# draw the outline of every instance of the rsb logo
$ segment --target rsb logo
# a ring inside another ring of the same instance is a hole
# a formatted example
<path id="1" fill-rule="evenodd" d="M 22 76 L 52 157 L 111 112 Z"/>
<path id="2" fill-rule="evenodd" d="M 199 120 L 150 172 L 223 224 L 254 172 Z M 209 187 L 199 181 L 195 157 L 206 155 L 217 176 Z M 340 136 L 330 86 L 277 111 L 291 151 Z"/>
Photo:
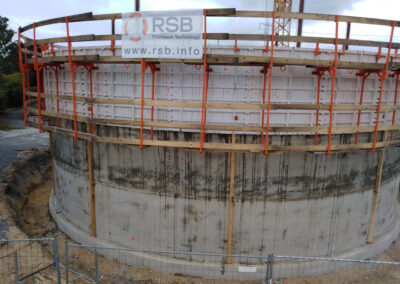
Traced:
<path id="1" fill-rule="evenodd" d="M 192 18 L 187 16 L 166 16 L 168 17 L 155 16 L 147 18 L 143 17 L 142 13 L 133 13 L 129 15 L 129 20 L 124 21 L 123 31 L 125 36 L 130 36 L 129 39 L 130 41 L 137 42 L 141 40 L 143 35 L 152 34 L 161 34 L 184 33 L 189 33 L 193 31 L 193 27 Z"/>

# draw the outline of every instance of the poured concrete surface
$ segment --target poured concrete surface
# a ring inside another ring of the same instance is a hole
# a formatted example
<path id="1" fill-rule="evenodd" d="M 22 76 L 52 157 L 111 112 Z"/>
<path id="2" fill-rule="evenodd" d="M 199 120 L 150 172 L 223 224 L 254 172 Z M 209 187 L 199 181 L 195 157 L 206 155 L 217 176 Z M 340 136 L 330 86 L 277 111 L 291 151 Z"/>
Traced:
<path id="1" fill-rule="evenodd" d="M 233 254 L 265 255 L 269 253 L 285 255 L 318 256 L 336 256 L 366 245 L 373 191 L 375 184 L 378 153 L 360 151 L 327 155 L 299 152 L 265 156 L 261 154 L 237 154 L 236 162 L 233 234 Z M 180 149 L 149 147 L 142 150 L 135 146 L 94 143 L 94 153 L 97 235 L 98 239 L 121 246 L 138 248 L 216 253 L 226 253 L 228 209 L 229 169 L 229 155 L 225 153 L 201 153 Z M 85 141 L 76 142 L 70 137 L 55 135 L 56 204 L 60 214 L 82 232 L 90 233 L 90 208 L 86 145 Z M 375 228 L 375 239 L 390 232 L 395 232 L 395 226 L 399 180 L 400 152 L 395 148 L 388 148 L 385 160 Z M 225 139 L 224 135 L 213 135 L 212 140 Z M 308 139 L 303 137 L 287 138 L 288 139 Z M 178 139 L 186 134 L 176 134 Z"/>
<path id="2" fill-rule="evenodd" d="M 128 264 L 136 265 L 143 262 L 147 267 L 156 271 L 162 269 L 163 273 L 178 275 L 184 274 L 196 277 L 200 277 L 216 279 L 229 277 L 234 280 L 259 279 L 265 279 L 266 269 L 266 264 L 249 264 L 255 270 L 252 274 L 239 272 L 239 266 L 246 267 L 248 263 L 237 264 L 234 257 L 232 264 L 227 264 L 218 257 L 206 256 L 200 261 L 193 260 L 189 261 L 171 257 L 173 253 L 160 255 L 156 253 L 143 252 L 137 251 L 124 251 L 118 250 L 117 253 L 111 249 L 99 249 L 99 253 L 114 259 L 116 258 Z M 337 262 L 333 265 L 327 261 L 321 260 L 296 262 L 290 261 L 282 262 L 279 258 L 275 258 L 273 269 L 273 275 L 279 275 L 279 278 L 294 277 L 299 277 L 305 275 L 313 275 L 332 272 L 345 267 L 348 268 L 352 265 L 345 262 Z M 70 222 L 62 213 L 56 200 L 51 193 L 49 203 L 49 208 L 52 216 L 57 223 L 60 229 L 76 241 L 83 244 L 111 248 L 119 248 L 122 246 L 117 245 L 113 242 L 90 236 L 90 234 L 82 230 Z M 375 239 L 374 244 L 367 244 L 353 249 L 345 253 L 335 256 L 341 259 L 367 259 L 382 253 L 389 247 L 396 238 L 400 231 L 400 221 L 398 217 L 391 230 Z M 396 216 L 400 216 L 399 209 Z M 245 261 L 249 259 L 244 257 Z"/>

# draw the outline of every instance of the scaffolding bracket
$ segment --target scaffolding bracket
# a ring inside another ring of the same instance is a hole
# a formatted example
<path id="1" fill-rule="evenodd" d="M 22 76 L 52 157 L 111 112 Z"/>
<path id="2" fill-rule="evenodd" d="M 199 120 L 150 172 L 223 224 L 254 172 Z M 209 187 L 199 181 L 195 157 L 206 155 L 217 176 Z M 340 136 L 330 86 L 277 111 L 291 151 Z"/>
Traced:
<path id="1" fill-rule="evenodd" d="M 154 101 L 155 77 L 155 72 L 160 70 L 161 69 L 156 66 L 156 64 L 146 62 L 142 57 L 141 62 L 141 110 L 140 131 L 140 149 L 144 149 L 143 143 L 143 139 L 144 111 L 144 84 L 145 72 L 147 68 L 149 68 L 152 74 L 152 101 Z M 151 120 L 153 123 L 154 115 L 154 105 L 152 105 L 151 108 Z M 153 126 L 151 126 L 151 132 L 150 137 L 152 141 L 153 139 Z"/>

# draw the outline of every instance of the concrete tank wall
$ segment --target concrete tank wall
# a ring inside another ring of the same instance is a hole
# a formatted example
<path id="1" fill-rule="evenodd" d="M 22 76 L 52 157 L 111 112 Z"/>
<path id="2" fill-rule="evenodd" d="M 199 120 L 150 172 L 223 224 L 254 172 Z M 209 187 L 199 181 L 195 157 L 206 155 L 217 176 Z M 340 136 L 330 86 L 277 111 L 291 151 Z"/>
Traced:
<path id="1" fill-rule="evenodd" d="M 233 235 L 233 254 L 265 255 L 272 253 L 287 255 L 320 256 L 334 256 L 365 245 L 368 232 L 373 190 L 375 186 L 378 154 L 365 151 L 333 153 L 328 157 L 323 153 L 287 152 L 265 156 L 258 153 L 236 153 Z M 142 150 L 135 146 L 100 143 L 94 143 L 94 165 L 96 208 L 97 238 L 111 242 L 119 246 L 153 249 L 218 253 L 226 253 L 227 235 L 230 158 L 228 153 L 207 152 L 202 154 L 178 148 L 149 147 Z M 87 145 L 85 141 L 74 141 L 72 137 L 57 134 L 53 136 L 56 179 L 56 201 L 58 209 L 70 222 L 84 232 L 90 233 L 90 209 L 87 156 Z M 395 223 L 399 183 L 400 151 L 396 148 L 388 148 L 386 152 L 375 229 L 375 238 L 393 230 Z M 96 129 L 96 133 L 125 137 L 137 137 L 137 132 L 127 128 L 116 129 L 103 126 Z M 154 132 L 158 139 L 172 138 L 176 140 L 199 139 L 198 134 L 171 132 Z M 272 144 L 277 138 L 288 145 L 300 142 L 312 144 L 314 136 L 272 136 Z M 227 142 L 231 136 L 219 134 L 209 134 L 206 139 L 217 142 Z M 238 143 L 257 141 L 257 136 L 244 135 L 237 138 Z M 348 135 L 334 135 L 332 143 L 346 140 Z M 361 142 L 369 137 L 360 136 Z"/>
<path id="2" fill-rule="evenodd" d="M 51 198 L 50 209 L 60 228 L 77 241 L 143 249 L 214 253 L 228 253 L 228 224 L 231 154 L 212 150 L 201 154 L 198 150 L 178 147 L 173 141 L 185 141 L 198 146 L 202 108 L 186 103 L 201 103 L 203 99 L 203 71 L 200 65 L 164 62 L 156 65 L 161 69 L 155 75 L 155 99 L 163 103 L 154 108 L 154 142 L 170 142 L 169 147 L 150 146 L 143 149 L 129 144 L 129 140 L 120 141 L 126 144 L 100 143 L 101 139 L 131 138 L 138 140 L 140 123 L 151 121 L 151 106 L 145 104 L 141 110 L 142 86 L 140 64 L 96 64 L 97 69 L 93 71 L 93 97 L 99 100 L 93 105 L 95 124 L 93 148 L 96 237 L 90 237 L 92 220 L 89 183 L 87 141 L 75 141 L 71 134 L 74 103 L 69 99 L 59 99 L 59 112 L 64 118 L 53 136 L 56 185 L 56 195 Z M 350 147 L 344 152 L 321 153 L 315 152 L 269 152 L 268 157 L 260 153 L 235 153 L 232 254 L 265 256 L 269 254 L 309 256 L 339 256 L 367 258 L 378 254 L 387 248 L 400 230 L 400 224 L 397 220 L 400 161 L 400 153 L 397 147 L 387 147 L 377 209 L 373 245 L 366 245 L 371 217 L 373 194 L 375 188 L 379 152 L 355 151 Z M 266 126 L 267 115 L 262 123 L 262 109 L 254 105 L 262 103 L 263 83 L 262 66 L 234 66 L 212 65 L 208 87 L 208 102 L 253 104 L 252 109 L 207 107 L 206 132 L 204 142 L 230 143 L 234 132 L 237 144 L 260 145 L 260 132 L 253 127 Z M 317 104 L 318 78 L 308 66 L 275 66 L 272 73 L 271 104 Z M 316 109 L 271 109 L 269 144 L 276 146 L 314 145 L 314 130 L 300 133 L 296 126 L 315 127 L 317 120 Z M 332 104 L 359 105 L 361 82 L 356 70 L 337 71 Z M 346 126 L 332 132 L 332 145 L 353 144 L 358 122 L 358 110 L 345 109 L 332 111 L 332 127 Z M 75 73 L 76 115 L 90 117 L 90 85 L 88 72 L 79 67 Z M 201 276 L 210 268 L 223 279 L 225 268 L 233 270 L 240 260 L 226 267 L 226 260 L 210 260 L 194 255 L 192 265 L 190 275 Z M 377 118 L 380 126 L 392 124 L 393 110 L 383 108 L 378 118 L 376 109 L 372 107 L 361 112 L 359 126 L 374 128 Z M 333 50 L 325 51 L 317 58 L 313 49 L 276 48 L 276 57 L 333 59 Z M 379 97 L 380 79 L 373 73 L 365 82 L 363 105 L 377 105 Z M 71 97 L 72 89 L 71 73 L 66 62 L 59 72 L 59 94 Z M 241 48 L 237 54 L 231 48 L 214 46 L 207 49 L 210 54 L 265 55 L 261 48 Z M 376 53 L 347 51 L 339 58 L 344 61 L 377 63 Z M 327 105 L 331 100 L 331 79 L 326 73 L 320 80 L 320 104 Z M 382 104 L 392 105 L 394 101 L 395 78 L 388 77 L 383 85 Z M 73 55 L 111 55 L 108 47 L 73 48 Z M 57 90 L 54 70 L 44 70 L 44 93 L 54 94 Z M 156 263 L 167 262 L 170 273 L 182 273 L 182 266 L 171 267 L 178 259 L 152 257 L 149 267 L 157 269 Z M 318 112 L 318 126 L 330 126 L 330 111 L 325 108 Z M 151 74 L 149 70 L 144 76 L 144 99 L 151 98 Z M 359 144 L 371 143 L 374 133 L 360 129 Z M 46 110 L 57 112 L 57 98 L 46 96 Z M 327 127 L 318 132 L 318 145 L 328 145 Z M 77 131 L 87 133 L 87 125 L 78 121 Z M 150 139 L 149 125 L 143 127 L 143 139 Z M 67 49 L 59 48 L 57 55 L 67 55 Z M 115 99 L 131 99 L 130 103 L 123 104 Z M 380 128 L 376 141 L 382 141 Z M 394 120 L 396 126 L 400 121 L 398 114 Z M 120 48 L 116 48 L 115 55 L 120 55 Z M 315 273 L 301 269 L 303 274 Z M 396 129 L 394 139 L 400 139 Z M 90 134 L 86 134 L 85 139 L 91 140 Z M 49 126 L 57 123 L 49 120 Z M 200 271 L 196 265 L 203 265 Z"/>

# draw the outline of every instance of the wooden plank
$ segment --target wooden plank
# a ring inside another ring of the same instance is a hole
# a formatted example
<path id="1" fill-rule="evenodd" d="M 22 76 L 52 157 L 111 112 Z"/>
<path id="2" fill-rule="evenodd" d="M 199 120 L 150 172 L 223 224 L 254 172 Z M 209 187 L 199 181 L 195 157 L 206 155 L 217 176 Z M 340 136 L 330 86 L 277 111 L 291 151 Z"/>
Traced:
<path id="1" fill-rule="evenodd" d="M 207 150 L 216 150 L 228 152 L 235 151 L 241 151 L 254 153 L 258 152 L 263 153 L 265 146 L 261 144 L 243 144 L 221 143 L 215 143 L 205 142 L 202 147 Z M 140 139 L 132 138 L 110 137 L 105 137 L 95 136 L 84 133 L 78 132 L 78 139 L 91 139 L 96 142 L 103 143 L 108 143 L 132 145 L 140 145 Z M 201 146 L 199 142 L 181 141 L 151 140 L 143 139 L 143 145 L 148 146 L 170 147 L 177 148 L 197 149 Z M 303 151 L 312 152 L 322 152 L 327 150 L 327 145 L 298 145 L 290 146 L 270 145 L 269 147 L 271 151 L 292 151 L 299 152 Z M 361 143 L 357 144 L 351 144 L 331 145 L 331 151 L 337 151 L 369 150 L 372 148 L 372 143 Z M 43 125 L 44 130 L 67 135 L 72 137 L 74 134 L 72 130 L 59 129 L 59 128 Z M 376 142 L 376 149 L 387 147 L 400 145 L 400 140 L 394 140 L 392 141 Z M 28 120 L 28 124 L 37 128 L 37 123 Z"/>
<path id="2" fill-rule="evenodd" d="M 207 33 L 207 39 L 214 40 L 229 40 L 229 33 Z M 122 35 L 120 34 L 115 34 L 113 35 L 95 35 L 95 40 L 97 41 L 102 40 L 120 40 L 122 39 Z M 203 33 L 203 37 L 204 39 L 204 35 Z"/>
<path id="3" fill-rule="evenodd" d="M 207 39 L 214 40 L 237 40 L 260 41 L 271 40 L 271 35 L 257 34 L 240 34 L 218 33 L 207 33 Z M 334 44 L 335 39 L 326 37 L 292 36 L 284 36 L 279 35 L 275 36 L 276 41 L 296 42 L 319 43 L 330 44 Z M 72 42 L 93 41 L 121 40 L 122 36 L 121 34 L 107 35 L 98 35 L 91 34 L 87 35 L 75 36 L 70 37 Z M 338 44 L 358 46 L 385 47 L 389 47 L 389 42 L 375 41 L 344 39 L 338 39 Z M 49 38 L 37 40 L 37 44 L 67 42 L 67 37 L 59 37 L 55 38 Z M 400 47 L 400 43 L 392 43 L 392 48 L 396 49 Z M 33 46 L 33 41 L 28 41 L 25 46 Z"/>
<path id="4" fill-rule="evenodd" d="M 101 41 L 116 40 L 120 40 L 122 39 L 122 35 L 121 34 L 117 34 L 111 35 L 112 34 L 108 35 L 95 35 L 95 40 L 97 41 Z"/>
<path id="5" fill-rule="evenodd" d="M 334 44 L 336 38 L 322 37 L 298 36 L 287 36 L 278 35 L 274 36 L 275 41 L 296 42 L 319 43 L 328 44 Z M 357 46 L 387 47 L 389 46 L 389 42 L 375 41 L 360 40 L 346 39 L 338 39 L 338 44 L 343 44 Z M 271 35 L 255 34 L 228 34 L 228 40 L 239 40 L 258 41 L 262 41 L 271 40 Z M 399 48 L 400 44 L 398 43 L 392 43 L 392 48 Z M 210 36 L 207 34 L 207 38 Z"/>
<path id="6" fill-rule="evenodd" d="M 206 108 L 221 109 L 254 110 L 267 110 L 267 104 L 243 103 L 214 102 L 206 102 Z M 91 98 L 79 96 L 76 96 L 76 101 L 99 104 L 126 105 L 141 105 L 141 99 L 126 99 L 104 98 Z M 175 101 L 163 100 L 144 100 L 144 105 L 147 106 L 168 107 L 191 108 L 202 108 L 202 102 Z M 330 104 L 287 104 L 277 103 L 275 104 L 270 104 L 270 109 L 273 110 L 289 109 L 294 110 L 330 110 Z M 367 105 L 339 104 L 333 106 L 333 110 L 377 110 L 378 105 Z M 73 97 L 66 95 L 46 94 L 44 92 L 40 97 L 46 98 L 73 101 Z M 400 110 L 400 105 L 386 104 L 381 104 L 381 110 Z M 26 91 L 27 96 L 37 97 L 37 92 Z"/>
<path id="7" fill-rule="evenodd" d="M 76 62 L 91 63 L 98 63 L 100 58 L 99 55 L 75 55 L 77 56 L 72 56 L 72 61 Z M 51 56 L 47 57 L 42 57 L 37 59 L 37 62 L 42 63 L 65 63 L 69 61 L 68 56 Z M 33 64 L 33 60 L 32 58 L 27 60 L 28 65 L 29 64 Z"/>
<path id="8" fill-rule="evenodd" d="M 272 18 L 272 12 L 270 11 L 257 11 L 241 10 L 237 10 L 234 16 L 235 17 L 248 17 L 265 18 Z"/>
<path id="9" fill-rule="evenodd" d="M 90 20 L 92 17 L 92 12 L 88 12 L 90 13 L 85 13 L 68 16 L 68 18 L 69 22 L 73 22 L 84 21 Z M 55 18 L 36 22 L 36 27 L 59 23 L 65 23 L 65 17 L 57 17 L 59 18 Z M 21 32 L 23 32 L 33 28 L 33 24 L 34 23 L 30 24 L 21 28 Z"/>
<path id="10" fill-rule="evenodd" d="M 270 126 L 270 133 L 314 133 L 317 131 L 321 134 L 328 133 L 329 126 Z M 93 120 L 89 117 L 77 115 L 77 121 L 83 122 L 108 125 L 127 126 L 136 127 L 140 126 L 140 121 L 125 120 L 98 118 L 94 118 Z M 162 121 L 144 121 L 143 124 L 146 127 L 154 127 L 170 129 L 182 129 L 201 130 L 201 124 L 195 123 L 177 123 Z M 207 124 L 204 126 L 206 130 L 229 131 L 248 132 L 255 132 L 259 133 L 265 130 L 265 129 L 259 126 L 227 125 Z M 375 126 L 333 126 L 331 132 L 336 134 L 362 132 L 372 132 L 375 130 Z M 51 117 L 72 120 L 74 119 L 72 114 L 56 114 L 58 113 L 43 110 L 41 113 L 46 116 Z M 390 130 L 400 130 L 400 125 L 379 125 L 378 129 L 379 131 Z M 37 115 L 37 109 L 29 107 L 26 109 L 31 113 Z"/>
<path id="11" fill-rule="evenodd" d="M 324 14 L 305 13 L 289 12 L 276 12 L 276 18 L 281 18 L 311 20 L 334 21 L 336 20 L 336 15 Z M 375 25 L 392 26 L 392 20 L 379 19 L 373 18 L 360 17 L 350 16 L 340 16 L 339 14 L 338 18 L 339 22 L 346 22 L 366 24 Z M 396 26 L 400 26 L 400 22 L 396 20 Z"/>
<path id="12" fill-rule="evenodd" d="M 207 33 L 207 39 L 214 40 L 237 40 L 260 41 L 271 40 L 271 35 L 255 34 L 240 34 L 218 33 Z M 296 36 L 275 36 L 276 41 L 296 42 L 319 43 L 330 44 L 334 44 L 335 39 L 333 38 L 322 37 Z M 351 39 L 338 39 L 338 44 L 341 44 L 357 46 L 384 47 L 389 47 L 389 42 L 375 41 L 357 40 Z M 95 35 L 93 40 L 99 41 L 100 40 L 121 40 L 121 34 L 116 34 L 114 35 Z M 392 48 L 396 49 L 400 47 L 400 43 L 392 43 Z M 86 41 L 84 40 L 75 40 L 78 41 Z M 66 38 L 64 41 L 66 42 Z"/>
<path id="13" fill-rule="evenodd" d="M 33 41 L 34 40 L 26 36 L 21 33 L 20 35 L 22 40 L 23 39 L 25 42 Z"/>
<path id="14" fill-rule="evenodd" d="M 335 38 L 316 37 L 304 36 L 299 37 L 295 36 L 277 36 L 275 37 L 277 41 L 298 42 L 315 43 L 334 44 L 335 40 Z M 389 46 L 389 42 L 376 41 L 365 40 L 343 39 L 338 39 L 338 44 L 345 45 L 361 46 L 382 47 L 387 47 Z M 400 44 L 398 43 L 392 43 L 392 48 L 399 48 Z"/>
<path id="15" fill-rule="evenodd" d="M 333 66 L 334 62 L 333 60 L 306 59 L 304 58 L 292 58 L 274 57 L 274 66 L 281 66 L 290 65 L 325 68 Z M 337 61 L 337 69 L 355 69 L 376 70 L 380 70 L 384 68 L 386 64 L 376 63 L 372 63 L 341 61 Z M 238 65 L 242 64 L 245 65 L 260 65 L 264 66 L 268 65 L 270 61 L 270 57 L 256 56 L 238 56 Z"/>
<path id="16" fill-rule="evenodd" d="M 120 19 L 122 19 L 122 14 L 120 13 L 111 13 L 109 14 L 101 14 L 93 15 L 91 21 L 102 20 Z"/>
<path id="17" fill-rule="evenodd" d="M 238 11 L 234 8 L 225 8 L 223 9 L 206 9 L 207 16 L 216 17 L 248 17 L 271 18 L 273 13 L 269 11 Z M 285 12 L 276 12 L 276 18 L 282 18 L 306 20 L 335 21 L 336 15 L 306 13 Z M 122 14 L 118 13 L 94 15 L 90 12 L 76 15 L 68 16 L 70 22 L 99 20 L 118 19 L 122 19 Z M 390 20 L 381 19 L 347 16 L 339 16 L 338 18 L 340 22 L 346 22 L 376 25 L 392 26 L 392 21 Z M 41 21 L 36 23 L 36 27 L 59 23 L 65 23 L 65 17 L 60 17 Z M 28 30 L 33 28 L 33 24 L 30 24 L 21 28 L 21 32 Z M 400 26 L 400 21 L 396 21 L 396 26 Z"/>
<path id="18" fill-rule="evenodd" d="M 122 19 L 122 13 L 117 13 L 103 14 L 93 15 L 91 11 L 90 13 L 86 13 L 68 16 L 69 22 L 88 21 L 101 20 L 118 19 Z M 215 9 L 205 9 L 208 16 L 213 17 L 230 16 L 234 16 L 236 12 L 235 8 L 219 8 Z M 65 17 L 60 17 L 36 22 L 36 27 L 59 23 L 65 23 Z M 33 23 L 28 25 L 21 28 L 21 32 L 23 32 L 33 28 Z"/>
<path id="19" fill-rule="evenodd" d="M 276 12 L 276 18 L 298 19 L 307 20 L 333 21 L 337 20 L 336 19 L 336 15 L 323 14 L 307 13 L 285 12 Z M 348 22 L 365 24 L 378 25 L 391 26 L 393 21 L 389 20 L 372 18 L 348 16 L 339 16 L 339 22 Z M 236 11 L 235 17 L 245 17 L 268 18 L 272 18 L 272 12 L 268 11 L 252 11 L 242 10 L 240 11 Z M 396 26 L 400 26 L 400 22 L 396 20 Z"/>
<path id="20" fill-rule="evenodd" d="M 207 39 L 210 40 L 228 40 L 229 38 L 229 33 L 207 33 Z M 203 40 L 204 38 L 204 32 L 203 34 Z"/>
<path id="21" fill-rule="evenodd" d="M 34 54 L 34 52 L 25 48 L 21 48 L 22 53 L 24 53 L 32 55 Z M 42 55 L 38 53 L 37 56 L 39 57 Z"/>
<path id="22" fill-rule="evenodd" d="M 236 13 L 236 9 L 234 8 L 214 8 L 212 9 L 205 9 L 206 13 L 207 16 L 211 16 L 212 17 L 217 16 L 215 17 L 228 16 L 234 16 Z"/>
<path id="23" fill-rule="evenodd" d="M 225 55 L 215 54 L 207 55 L 207 64 L 214 65 L 242 65 L 265 66 L 269 64 L 270 58 L 262 56 Z M 292 58 L 274 57 L 274 66 L 297 65 L 295 66 L 319 67 L 321 68 L 333 66 L 333 60 L 306 59 L 302 58 Z M 72 56 L 72 61 L 94 63 L 118 63 L 116 64 L 127 63 L 136 64 L 140 62 L 140 59 L 134 58 L 123 58 L 116 56 L 83 55 L 82 55 L 80 56 Z M 380 70 L 384 68 L 386 64 L 378 63 L 350 62 L 349 61 L 338 61 L 338 69 L 355 69 L 376 70 Z M 169 63 L 202 64 L 202 59 L 168 59 L 150 58 L 145 61 L 153 64 L 162 62 Z M 69 61 L 68 56 L 55 56 L 51 57 L 38 58 L 38 63 L 63 63 Z M 400 68 L 400 63 L 392 63 L 390 68 L 395 69 Z M 28 63 L 32 64 L 33 60 L 29 58 Z"/>
<path id="24" fill-rule="evenodd" d="M 382 148 L 379 152 L 379 156 L 377 168 L 376 183 L 373 193 L 373 196 L 371 212 L 367 242 L 369 244 L 373 243 L 374 233 L 378 203 L 381 182 L 382 172 L 384 161 L 385 148 Z M 384 131 L 383 137 L 382 141 L 386 141 L 387 137 L 387 131 Z"/>
<path id="25" fill-rule="evenodd" d="M 205 9 L 207 14 L 207 16 L 213 17 L 220 16 L 234 16 L 236 12 L 236 8 L 217 8 L 215 9 Z M 122 19 L 122 14 L 120 13 L 111 13 L 109 14 L 101 14 L 93 15 L 91 20 L 105 20 L 118 19 Z"/>
<path id="26" fill-rule="evenodd" d="M 234 196 L 234 189 L 235 167 L 235 152 L 231 152 L 230 167 L 230 182 L 229 199 L 229 203 L 228 222 L 228 226 L 227 247 L 227 252 L 228 256 L 227 259 L 227 263 L 230 264 L 231 262 L 232 246 L 233 224 L 233 214 L 234 204 L 233 200 Z M 236 134 L 232 134 L 232 144 L 236 144 Z"/>
<path id="27" fill-rule="evenodd" d="M 49 38 L 37 40 L 36 41 L 37 46 L 43 44 L 54 43 L 67 42 L 69 38 L 65 37 L 56 37 L 54 38 Z M 70 38 L 71 42 L 77 42 L 92 41 L 96 40 L 96 38 L 94 34 L 86 34 L 88 35 L 71 36 Z M 33 41 L 31 41 L 27 43 L 26 44 L 27 47 L 32 46 L 33 46 Z"/>

